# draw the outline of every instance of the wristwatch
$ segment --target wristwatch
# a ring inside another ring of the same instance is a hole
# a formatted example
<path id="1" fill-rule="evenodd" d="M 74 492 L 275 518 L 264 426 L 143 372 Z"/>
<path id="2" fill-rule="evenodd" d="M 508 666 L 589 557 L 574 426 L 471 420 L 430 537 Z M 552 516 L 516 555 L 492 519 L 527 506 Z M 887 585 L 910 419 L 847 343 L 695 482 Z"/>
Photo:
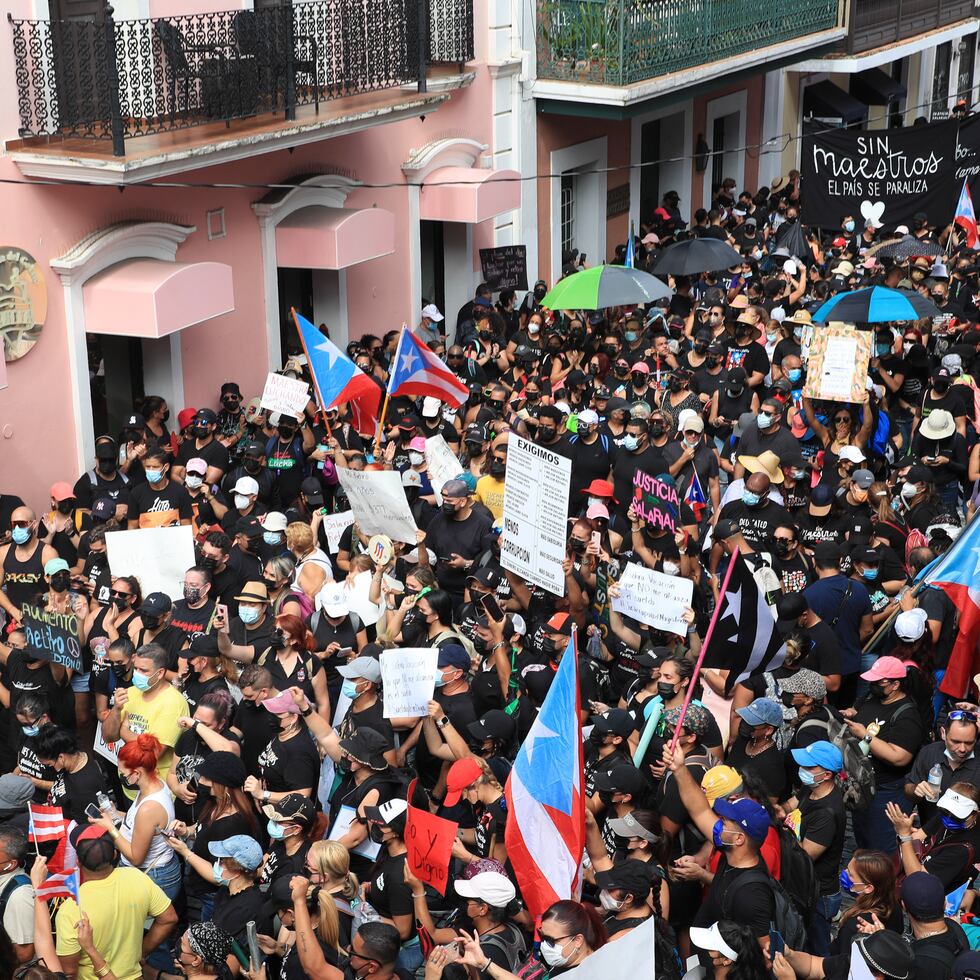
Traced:
<path id="1" fill-rule="evenodd" d="M 310 716 L 313 712 L 312 706 L 308 705 L 306 710 L 300 712 L 302 717 L 306 717 Z"/>
<path id="2" fill-rule="evenodd" d="M 262 802 L 268 802 L 270 798 L 270 791 L 266 790 L 262 792 Z"/>
<path id="3" fill-rule="evenodd" d="M 442 729 L 446 727 L 449 723 L 449 717 L 444 715 L 435 722 L 437 728 Z"/>

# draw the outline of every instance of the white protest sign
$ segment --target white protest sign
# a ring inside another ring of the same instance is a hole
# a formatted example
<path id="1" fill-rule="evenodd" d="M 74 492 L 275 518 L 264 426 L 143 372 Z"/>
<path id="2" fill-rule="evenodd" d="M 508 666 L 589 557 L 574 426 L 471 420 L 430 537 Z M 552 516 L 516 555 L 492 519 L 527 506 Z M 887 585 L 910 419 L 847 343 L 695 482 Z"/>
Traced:
<path id="1" fill-rule="evenodd" d="M 634 563 L 628 563 L 619 581 L 619 596 L 612 598 L 612 608 L 618 612 L 660 630 L 682 636 L 686 635 L 688 626 L 682 617 L 683 611 L 691 606 L 693 593 L 693 582 L 689 579 L 657 572 Z"/>
<path id="2" fill-rule="evenodd" d="M 392 470 L 380 471 L 357 471 L 346 468 L 338 468 L 338 476 L 350 502 L 352 510 L 361 530 L 367 535 L 384 534 L 393 540 L 415 545 L 416 541 L 417 527 L 402 486 L 400 473 Z"/>
<path id="3" fill-rule="evenodd" d="M 566 592 L 562 564 L 566 554 L 567 522 L 571 461 L 555 452 L 513 435 L 509 441 L 504 500 L 504 528 L 501 546 L 501 562 L 504 568 L 561 597 Z"/>
<path id="4" fill-rule="evenodd" d="M 347 805 L 342 805 L 339 810 L 333 826 L 330 831 L 328 839 L 338 841 L 347 833 L 356 815 L 355 809 Z M 380 854 L 381 845 L 367 838 L 351 850 L 352 853 L 358 854 L 373 861 Z"/>
<path id="5" fill-rule="evenodd" d="M 173 600 L 183 599 L 183 580 L 185 572 L 196 564 L 192 527 L 188 526 L 173 526 L 108 532 L 106 536 L 107 556 L 112 577 L 134 576 L 138 579 L 144 596 L 154 592 L 163 592 Z"/>
<path id="6" fill-rule="evenodd" d="M 441 488 L 445 483 L 460 476 L 463 471 L 462 465 L 450 448 L 443 436 L 439 435 L 425 440 L 425 455 L 429 479 L 435 493 L 437 504 L 442 505 Z"/>
<path id="7" fill-rule="evenodd" d="M 384 718 L 427 716 L 429 702 L 434 694 L 438 655 L 437 648 L 405 648 L 385 651 L 381 654 L 380 660 L 384 698 Z"/>
<path id="8" fill-rule="evenodd" d="M 336 554 L 339 549 L 340 540 L 347 527 L 354 523 L 354 515 L 352 510 L 339 513 L 324 515 L 322 519 L 322 526 L 328 542 L 328 548 L 331 554 Z"/>
<path id="9" fill-rule="evenodd" d="M 100 720 L 97 724 L 94 743 L 93 747 L 95 752 L 113 763 L 113 765 L 118 765 L 118 751 L 121 744 L 121 741 L 111 742 L 106 741 L 103 734 L 102 721 Z"/>
<path id="10" fill-rule="evenodd" d="M 260 407 L 267 410 L 271 413 L 278 413 L 294 417 L 303 411 L 310 399 L 308 386 L 306 382 L 270 372 L 267 377 L 260 403 Z"/>

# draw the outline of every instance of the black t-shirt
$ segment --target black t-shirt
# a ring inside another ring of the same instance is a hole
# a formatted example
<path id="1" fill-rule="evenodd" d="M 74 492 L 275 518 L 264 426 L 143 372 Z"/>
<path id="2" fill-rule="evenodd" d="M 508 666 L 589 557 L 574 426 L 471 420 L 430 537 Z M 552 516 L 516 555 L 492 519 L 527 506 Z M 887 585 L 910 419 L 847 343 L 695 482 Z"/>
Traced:
<path id="1" fill-rule="evenodd" d="M 474 851 L 479 857 L 484 858 L 492 857 L 492 850 L 495 843 L 502 843 L 504 839 L 504 833 L 507 817 L 506 797 L 502 796 L 483 808 L 478 815 L 475 831 L 475 844 Z"/>
<path id="2" fill-rule="evenodd" d="M 87 821 L 85 809 L 89 803 L 98 806 L 96 793 L 107 792 L 106 780 L 94 755 L 88 753 L 86 762 L 78 772 L 70 772 L 63 770 L 55 775 L 48 799 L 48 804 L 61 807 L 67 820 L 74 820 L 84 826 Z"/>
<path id="3" fill-rule="evenodd" d="M 448 591 L 459 594 L 465 586 L 467 570 L 450 567 L 448 563 L 454 553 L 468 560 L 474 560 L 490 549 L 492 541 L 491 529 L 493 521 L 488 512 L 475 509 L 463 520 L 457 520 L 440 513 L 435 516 L 427 528 L 426 546 L 437 555 L 436 570 L 440 585 Z"/>
<path id="4" fill-rule="evenodd" d="M 919 710 L 911 698 L 905 697 L 888 705 L 873 699 L 863 702 L 857 709 L 856 721 L 866 726 L 876 721 L 880 722 L 879 736 L 883 741 L 891 743 L 911 753 L 912 758 L 906 765 L 894 766 L 871 754 L 874 771 L 878 780 L 893 781 L 905 776 L 912 767 L 915 755 L 924 743 L 926 739 Z"/>
<path id="5" fill-rule="evenodd" d="M 928 839 L 925 852 L 922 858 L 923 869 L 943 880 L 944 893 L 948 894 L 976 875 L 974 865 L 980 852 L 980 828 L 975 827 L 959 831 L 951 831 L 946 829 L 938 818 L 934 817 L 925 827 Z"/>
<path id="6" fill-rule="evenodd" d="M 805 788 L 798 799 L 801 816 L 800 840 L 809 840 L 826 848 L 814 863 L 821 895 L 835 895 L 840 891 L 839 873 L 843 848 L 846 819 L 843 800 L 839 789 L 835 784 L 830 793 L 819 799 L 813 799 Z"/>
<path id="7" fill-rule="evenodd" d="M 78 506 L 89 511 L 95 501 L 102 498 L 109 498 L 116 504 L 128 504 L 129 494 L 131 484 L 128 477 L 117 471 L 111 479 L 106 479 L 96 468 L 81 475 L 74 485 L 73 492 Z"/>
<path id="8" fill-rule="evenodd" d="M 748 927 L 756 938 L 768 936 L 770 924 L 774 916 L 775 906 L 772 888 L 768 884 L 769 873 L 764 862 L 760 859 L 756 868 L 733 868 L 728 866 L 726 858 L 723 854 L 704 900 L 695 916 L 693 925 L 708 926 L 722 919 L 732 920 Z M 739 878 L 751 875 L 743 884 L 737 884 Z"/>
<path id="9" fill-rule="evenodd" d="M 191 608 L 185 599 L 181 599 L 173 604 L 172 618 L 169 625 L 183 632 L 188 643 L 198 635 L 208 632 L 207 628 L 211 621 L 215 611 L 215 602 L 209 599 L 199 608 Z"/>
<path id="10" fill-rule="evenodd" d="M 270 883 L 281 877 L 288 877 L 307 874 L 306 869 L 306 857 L 312 845 L 311 841 L 303 840 L 298 850 L 292 856 L 286 852 L 286 842 L 282 840 L 277 840 L 272 842 L 267 853 L 267 858 L 260 876 L 261 883 Z"/>
<path id="11" fill-rule="evenodd" d="M 581 490 L 585 490 L 595 478 L 605 480 L 609 475 L 612 444 L 608 435 L 600 433 L 590 445 L 586 443 L 576 436 L 571 441 L 572 472 L 570 485 L 569 506 L 573 509 L 577 508 L 582 500 Z"/>
<path id="12" fill-rule="evenodd" d="M 258 758 L 259 771 L 265 789 L 273 793 L 287 793 L 302 789 L 316 788 L 319 782 L 320 758 L 316 746 L 305 730 L 283 742 L 276 737 L 272 738 Z"/>
<path id="13" fill-rule="evenodd" d="M 363 628 L 360 619 L 356 613 L 350 613 L 335 624 L 330 621 L 324 611 L 318 614 L 314 613 L 311 622 L 316 621 L 316 627 L 313 631 L 315 643 L 315 653 L 320 659 L 326 673 L 327 685 L 333 687 L 338 685 L 342 682 L 337 669 L 349 663 L 349 656 L 338 651 L 347 648 L 355 649 L 357 633 Z M 324 652 L 329 645 L 335 642 L 339 644 L 339 650 L 333 652 L 328 656 Z"/>
<path id="14" fill-rule="evenodd" d="M 768 373 L 770 368 L 769 361 L 765 347 L 758 343 L 753 342 L 744 347 L 735 345 L 731 346 L 727 351 L 725 365 L 726 369 L 730 371 L 736 367 L 741 367 L 746 373 L 747 378 L 751 378 L 752 374 L 760 372 L 764 375 Z"/>
<path id="15" fill-rule="evenodd" d="M 665 456 L 661 449 L 649 445 L 641 452 L 632 452 L 621 449 L 614 453 L 612 466 L 614 489 L 614 495 L 618 502 L 617 509 L 621 515 L 625 516 L 634 497 L 634 475 L 638 469 L 654 477 L 667 472 L 668 468 Z"/>
<path id="16" fill-rule="evenodd" d="M 684 854 L 695 854 L 704 845 L 704 839 L 696 827 L 690 820 L 689 814 L 681 799 L 676 780 L 669 772 L 661 781 L 657 791 L 656 808 L 662 817 L 666 817 L 682 828 L 683 832 L 672 839 L 670 854 L 672 860 Z M 695 781 L 699 786 L 707 769 L 702 762 L 693 762 L 689 759 L 686 764 Z M 717 921 L 720 915 L 709 921 Z"/>
<path id="17" fill-rule="evenodd" d="M 17 764 L 21 774 L 27 777 L 53 783 L 56 774 L 53 768 L 42 763 L 37 753 L 38 736 L 25 736 L 18 725 L 17 730 L 19 736 L 19 747 L 17 751 Z M 45 803 L 48 797 L 48 790 L 35 787 L 33 799 L 34 803 L 41 804 Z"/>
<path id="18" fill-rule="evenodd" d="M 185 439 L 181 445 L 176 458 L 176 465 L 186 467 L 187 462 L 194 458 L 202 459 L 211 467 L 217 468 L 223 473 L 227 472 L 230 467 L 230 459 L 228 451 L 216 438 L 212 437 L 208 443 L 199 449 L 194 438 Z"/>
<path id="19" fill-rule="evenodd" d="M 272 926 L 271 918 L 268 914 L 265 896 L 255 884 L 231 896 L 227 888 L 219 888 L 215 897 L 211 920 L 222 930 L 237 940 L 243 949 L 248 949 L 246 931 L 248 922 L 255 920 L 259 933 L 264 933 L 263 922 L 268 927 Z"/>
<path id="20" fill-rule="evenodd" d="M 232 724 L 233 728 L 242 733 L 241 743 L 242 747 L 242 759 L 247 773 L 258 773 L 259 758 L 269 743 L 279 729 L 278 719 L 261 705 L 243 699 L 237 706 Z"/>
<path id="21" fill-rule="evenodd" d="M 815 573 L 811 562 L 803 553 L 798 550 L 796 555 L 786 558 L 781 558 L 774 553 L 772 565 L 774 572 L 780 577 L 783 593 L 803 592 L 807 586 L 815 580 Z"/>
<path id="22" fill-rule="evenodd" d="M 396 856 L 385 856 L 381 857 L 370 880 L 370 889 L 367 896 L 370 903 L 383 917 L 392 919 L 396 916 L 409 916 L 413 923 L 411 935 L 415 935 L 414 922 L 414 904 L 410 888 L 404 883 L 404 869 L 407 853 Z"/>
<path id="23" fill-rule="evenodd" d="M 139 484 L 132 489 L 128 518 L 130 521 L 137 520 L 139 528 L 169 526 L 177 524 L 182 520 L 190 521 L 192 514 L 190 498 L 183 486 L 171 480 L 162 488 L 154 488 L 147 482 Z"/>
<path id="24" fill-rule="evenodd" d="M 249 836 L 260 841 L 257 821 L 249 822 L 245 815 L 236 812 L 216 819 L 209 818 L 196 824 L 196 836 L 191 851 L 209 863 L 213 863 L 214 858 L 207 846 L 214 841 L 223 841 L 233 836 L 242 835 Z M 185 889 L 190 894 L 199 896 L 213 894 L 219 889 L 213 881 L 207 880 L 195 873 L 185 876 Z"/>
<path id="25" fill-rule="evenodd" d="M 36 692 L 45 695 L 51 708 L 51 719 L 61 725 L 74 729 L 74 710 L 70 703 L 72 699 L 71 689 L 68 685 L 62 686 L 54 679 L 49 662 L 41 661 L 39 666 L 29 667 L 25 653 L 19 650 L 11 650 L 6 663 L 4 674 L 4 683 L 10 694 L 10 717 L 12 726 L 19 732 L 20 727 L 15 718 L 16 707 L 19 697 L 23 694 Z M 30 648 L 27 648 L 27 656 L 30 656 Z"/>
<path id="26" fill-rule="evenodd" d="M 372 729 L 385 738 L 388 748 L 395 748 L 394 730 L 389 720 L 384 717 L 384 704 L 380 694 L 373 704 L 359 710 L 349 709 L 338 729 L 339 738 L 351 738 L 359 729 L 366 728 Z"/>
<path id="27" fill-rule="evenodd" d="M 175 743 L 174 756 L 178 760 L 174 767 L 175 778 L 182 784 L 196 778 L 199 767 L 212 751 L 194 729 L 190 729 L 182 732 Z M 176 819 L 192 826 L 197 820 L 208 798 L 208 790 L 202 787 L 198 792 L 196 801 L 190 805 L 175 797 L 174 801 Z"/>
<path id="28" fill-rule="evenodd" d="M 841 543 L 848 528 L 843 518 L 829 515 L 816 517 L 808 512 L 803 512 L 795 515 L 793 519 L 797 527 L 801 545 L 805 548 L 812 550 L 815 545 L 822 542 Z"/>
<path id="29" fill-rule="evenodd" d="M 765 550 L 769 545 L 772 533 L 778 525 L 791 522 L 788 512 L 781 506 L 768 498 L 763 504 L 751 508 L 740 500 L 732 500 L 721 509 L 720 518 L 736 521 L 745 539 L 753 548 Z"/>
<path id="30" fill-rule="evenodd" d="M 455 695 L 445 695 L 440 688 L 435 688 L 434 698 L 440 705 L 456 731 L 466 737 L 469 725 L 477 720 L 471 692 L 468 689 Z M 416 749 L 416 767 L 423 783 L 428 789 L 435 785 L 441 766 L 441 761 L 430 754 L 424 738 L 419 740 Z"/>
<path id="31" fill-rule="evenodd" d="M 785 758 L 783 752 L 774 744 L 757 755 L 751 756 L 746 752 L 748 740 L 739 736 L 728 754 L 727 763 L 740 772 L 748 771 L 754 774 L 766 787 L 768 795 L 778 800 L 784 799 L 787 795 L 788 788 L 786 780 Z"/>

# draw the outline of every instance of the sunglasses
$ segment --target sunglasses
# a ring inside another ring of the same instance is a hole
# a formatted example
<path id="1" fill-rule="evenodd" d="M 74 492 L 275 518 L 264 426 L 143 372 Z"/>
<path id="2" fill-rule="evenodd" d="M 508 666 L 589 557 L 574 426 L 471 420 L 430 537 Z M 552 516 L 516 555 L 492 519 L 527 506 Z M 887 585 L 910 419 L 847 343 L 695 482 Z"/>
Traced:
<path id="1" fill-rule="evenodd" d="M 133 597 L 131 593 L 121 591 L 113 589 L 111 592 L 111 596 L 118 598 L 128 598 Z"/>
<path id="2" fill-rule="evenodd" d="M 31 522 L 22 520 L 11 521 L 11 526 L 15 528 L 26 528 L 30 527 Z"/>
<path id="3" fill-rule="evenodd" d="M 971 711 L 958 709 L 949 712 L 947 717 L 951 721 L 967 721 L 977 723 L 978 721 L 978 713 Z"/>

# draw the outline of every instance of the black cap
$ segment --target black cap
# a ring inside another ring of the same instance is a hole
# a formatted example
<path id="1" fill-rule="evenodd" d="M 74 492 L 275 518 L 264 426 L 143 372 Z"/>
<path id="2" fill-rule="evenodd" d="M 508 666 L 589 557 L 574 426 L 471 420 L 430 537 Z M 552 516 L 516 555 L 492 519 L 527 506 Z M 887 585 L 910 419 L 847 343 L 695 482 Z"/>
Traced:
<path id="1" fill-rule="evenodd" d="M 616 735 L 626 738 L 632 733 L 635 727 L 632 715 L 624 709 L 613 708 L 603 714 L 595 717 L 594 726 L 598 731 Z"/>
<path id="2" fill-rule="evenodd" d="M 739 533 L 740 533 L 740 528 L 736 521 L 729 519 L 719 519 L 716 524 L 713 533 L 713 540 L 720 541 Z"/>
<path id="3" fill-rule="evenodd" d="M 777 598 L 775 604 L 777 619 L 776 624 L 779 631 L 786 634 L 796 628 L 799 619 L 809 608 L 807 601 L 801 592 L 781 593 Z"/>
<path id="4" fill-rule="evenodd" d="M 737 385 L 744 385 L 747 377 L 745 370 L 740 367 L 732 367 L 728 373 L 728 382 Z"/>
<path id="5" fill-rule="evenodd" d="M 212 410 L 208 408 L 200 408 L 195 415 L 195 420 L 199 423 L 215 424 L 217 421 L 217 414 Z"/>
<path id="6" fill-rule="evenodd" d="M 855 562 L 859 562 L 863 564 L 879 564 L 882 560 L 882 555 L 879 550 L 871 547 L 859 547 L 854 550 L 851 555 L 851 560 Z"/>
<path id="7" fill-rule="evenodd" d="M 587 376 L 581 370 L 575 369 L 570 371 L 565 380 L 567 387 L 574 387 L 579 385 L 583 385 L 587 383 Z"/>
<path id="8" fill-rule="evenodd" d="M 501 581 L 500 576 L 492 567 L 485 566 L 478 569 L 467 577 L 467 581 L 476 581 L 492 591 L 496 591 Z"/>
<path id="9" fill-rule="evenodd" d="M 190 657 L 205 657 L 215 659 L 219 657 L 218 643 L 216 633 L 202 633 L 195 636 L 191 642 L 187 652 Z"/>
<path id="10" fill-rule="evenodd" d="M 642 773 L 633 765 L 629 763 L 625 763 L 604 771 L 598 771 L 595 776 L 594 785 L 597 790 L 627 793 L 633 796 L 634 800 L 643 793 L 647 785 Z"/>
<path id="11" fill-rule="evenodd" d="M 222 397 L 227 394 L 234 394 L 241 397 L 241 391 L 238 384 L 235 382 L 226 382 L 221 386 L 220 393 Z"/>
<path id="12" fill-rule="evenodd" d="M 464 441 L 476 441 L 483 442 L 487 441 L 487 431 L 484 425 L 477 423 L 472 423 L 466 427 L 464 435 Z"/>
<path id="13" fill-rule="evenodd" d="M 215 751 L 206 756 L 196 769 L 196 776 L 209 779 L 213 782 L 227 787 L 242 788 L 247 776 L 246 768 L 240 757 L 234 753 L 223 751 Z"/>
<path id="14" fill-rule="evenodd" d="M 491 738 L 510 743 L 516 735 L 516 723 L 512 716 L 500 709 L 491 709 L 482 718 L 467 725 L 468 732 L 476 739 L 481 741 Z"/>
<path id="15" fill-rule="evenodd" d="M 100 497 L 92 504 L 92 516 L 95 521 L 105 522 L 112 518 L 115 512 L 115 502 L 111 499 L 107 497 Z"/>
<path id="16" fill-rule="evenodd" d="M 251 441 L 245 446 L 244 455 L 256 458 L 263 457 L 266 453 L 265 444 L 258 441 Z"/>
<path id="17" fill-rule="evenodd" d="M 635 903 L 642 903 L 648 895 L 652 885 L 653 875 L 649 868 L 648 863 L 634 859 L 628 859 L 617 864 L 605 871 L 597 872 L 595 876 L 596 882 L 600 888 L 622 890 L 634 896 Z"/>
<path id="18" fill-rule="evenodd" d="M 254 516 L 249 516 L 245 517 L 240 517 L 235 524 L 235 533 L 249 537 L 258 537 L 262 536 L 264 532 L 260 521 Z"/>
<path id="19" fill-rule="evenodd" d="M 813 549 L 813 555 L 816 562 L 823 568 L 839 568 L 842 557 L 841 549 L 836 543 L 828 541 L 817 543 Z"/>
<path id="20" fill-rule="evenodd" d="M 909 469 L 905 479 L 911 483 L 925 483 L 930 484 L 934 482 L 934 476 L 932 470 L 927 466 L 920 464 L 915 464 Z"/>
<path id="21" fill-rule="evenodd" d="M 165 593 L 159 592 L 154 592 L 145 597 L 139 609 L 140 613 L 161 616 L 171 611 L 172 607 L 172 601 Z"/>
<path id="22" fill-rule="evenodd" d="M 316 478 L 309 477 L 303 480 L 301 484 L 301 491 L 306 498 L 311 507 L 319 507 L 323 506 L 323 496 L 321 484 Z"/>

